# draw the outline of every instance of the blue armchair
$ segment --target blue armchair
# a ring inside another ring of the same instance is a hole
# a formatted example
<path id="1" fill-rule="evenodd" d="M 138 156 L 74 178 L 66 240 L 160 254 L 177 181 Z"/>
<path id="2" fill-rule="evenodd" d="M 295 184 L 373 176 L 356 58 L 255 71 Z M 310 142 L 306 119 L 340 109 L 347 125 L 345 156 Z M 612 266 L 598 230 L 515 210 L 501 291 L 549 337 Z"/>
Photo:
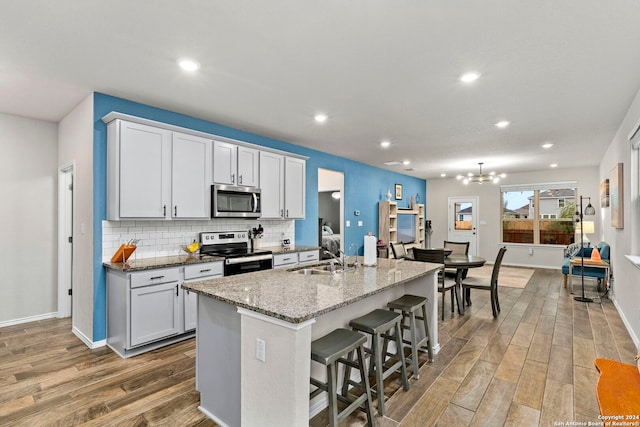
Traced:
<path id="1" fill-rule="evenodd" d="M 606 289 L 606 283 L 608 278 L 606 276 L 606 270 L 602 268 L 592 267 L 584 267 L 584 276 L 587 277 L 597 278 L 602 284 L 601 289 Z M 562 266 L 562 273 L 564 276 L 564 287 L 567 288 L 567 283 L 569 271 L 569 263 L 572 258 L 580 258 L 582 254 L 581 250 L 578 250 L 577 254 L 574 256 L 565 255 Z M 599 242 L 596 246 L 600 254 L 602 260 L 610 264 L 610 246 L 604 242 Z M 589 259 L 593 250 L 593 247 L 585 247 L 581 249 L 583 250 L 585 259 Z M 581 268 L 574 266 L 573 275 L 581 275 Z"/>

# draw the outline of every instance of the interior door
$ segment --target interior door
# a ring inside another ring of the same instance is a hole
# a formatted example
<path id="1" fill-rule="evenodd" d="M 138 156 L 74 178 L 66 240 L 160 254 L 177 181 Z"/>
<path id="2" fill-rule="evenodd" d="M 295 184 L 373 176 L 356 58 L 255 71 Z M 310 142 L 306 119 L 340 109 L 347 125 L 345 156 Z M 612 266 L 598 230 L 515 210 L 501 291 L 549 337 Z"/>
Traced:
<path id="1" fill-rule="evenodd" d="M 478 207 L 478 196 L 470 197 L 450 197 L 448 204 L 448 240 L 459 242 L 470 242 L 469 250 L 469 254 L 473 255 L 477 255 L 478 236 L 477 229 Z"/>

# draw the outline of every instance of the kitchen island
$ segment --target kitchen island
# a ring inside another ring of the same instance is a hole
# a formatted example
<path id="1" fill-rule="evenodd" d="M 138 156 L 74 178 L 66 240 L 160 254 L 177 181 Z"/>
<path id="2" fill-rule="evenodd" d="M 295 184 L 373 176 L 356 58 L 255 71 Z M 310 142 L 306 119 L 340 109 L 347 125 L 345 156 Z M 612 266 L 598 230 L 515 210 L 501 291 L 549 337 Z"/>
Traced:
<path id="1" fill-rule="evenodd" d="M 350 320 L 377 308 L 385 307 L 387 302 L 408 293 L 426 296 L 429 300 L 428 314 L 434 351 L 438 351 L 437 316 L 437 271 L 443 265 L 390 259 L 378 259 L 378 267 L 362 267 L 335 274 L 301 274 L 299 269 L 270 270 L 184 284 L 183 288 L 198 294 L 198 312 L 196 340 L 196 387 L 201 394 L 201 410 L 219 424 L 233 426 L 273 425 L 284 426 L 307 425 L 310 415 L 325 404 L 326 394 L 309 402 L 309 375 L 324 379 L 324 370 L 310 361 L 310 342 L 338 327 L 347 327 Z"/>

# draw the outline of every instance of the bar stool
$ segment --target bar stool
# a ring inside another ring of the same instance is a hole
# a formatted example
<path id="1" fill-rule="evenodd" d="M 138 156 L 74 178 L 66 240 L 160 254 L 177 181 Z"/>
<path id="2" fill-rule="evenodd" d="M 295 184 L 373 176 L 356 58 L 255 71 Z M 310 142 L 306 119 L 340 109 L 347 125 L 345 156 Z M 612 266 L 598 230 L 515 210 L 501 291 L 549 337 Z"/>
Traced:
<path id="1" fill-rule="evenodd" d="M 375 417 L 373 411 L 369 382 L 364 363 L 364 345 L 367 340 L 366 336 L 357 332 L 346 329 L 339 328 L 320 338 L 315 340 L 311 344 L 311 360 L 324 364 L 327 369 L 327 384 L 311 377 L 310 383 L 318 388 L 310 393 L 310 399 L 324 391 L 328 393 L 330 426 L 337 427 L 340 421 L 345 418 L 364 403 L 365 411 L 367 415 L 369 426 L 375 426 Z M 349 373 L 351 366 L 360 370 L 361 383 L 351 383 L 363 389 L 363 393 L 354 400 L 349 399 L 345 390 L 340 396 L 337 391 L 338 362 L 345 364 Z M 338 400 L 348 404 L 347 408 L 338 413 Z M 351 359 L 353 352 L 357 352 L 358 364 L 354 363 Z"/>
<path id="2" fill-rule="evenodd" d="M 369 353 L 373 359 L 373 364 L 370 360 L 370 374 L 375 368 L 376 380 L 376 390 L 371 390 L 377 395 L 378 403 L 378 414 L 384 416 L 384 386 L 383 381 L 400 367 L 403 386 L 405 391 L 409 389 L 404 355 L 402 353 L 402 336 L 401 325 L 402 315 L 389 310 L 379 309 L 375 309 L 369 313 L 356 319 L 351 320 L 349 324 L 354 330 L 372 335 L 372 349 L 364 348 L 365 352 Z M 384 363 L 386 356 L 391 354 L 386 353 L 387 343 L 389 339 L 393 339 L 396 343 L 396 357 L 397 361 L 390 367 L 385 370 Z M 343 395 L 350 383 L 350 368 L 347 366 L 343 384 Z M 396 330 L 392 336 L 387 333 L 392 328 Z M 380 338 L 384 338 L 384 343 L 381 348 L 380 342 Z"/>
<path id="3" fill-rule="evenodd" d="M 433 362 L 433 354 L 426 307 L 427 302 L 427 298 L 409 294 L 408 294 L 388 303 L 387 306 L 391 311 L 400 310 L 402 313 L 402 320 L 401 324 L 402 330 L 409 330 L 410 334 L 410 340 L 402 339 L 403 344 L 409 344 L 411 348 L 411 359 L 407 358 L 406 362 L 411 364 L 413 368 L 413 375 L 415 379 L 419 379 L 418 349 L 425 346 L 427 347 L 428 357 L 428 362 Z M 422 339 L 418 341 L 417 336 L 417 326 L 416 319 L 423 321 L 425 335 Z M 415 315 L 420 309 L 422 313 L 422 316 Z M 409 325 L 405 325 L 408 317 Z"/>

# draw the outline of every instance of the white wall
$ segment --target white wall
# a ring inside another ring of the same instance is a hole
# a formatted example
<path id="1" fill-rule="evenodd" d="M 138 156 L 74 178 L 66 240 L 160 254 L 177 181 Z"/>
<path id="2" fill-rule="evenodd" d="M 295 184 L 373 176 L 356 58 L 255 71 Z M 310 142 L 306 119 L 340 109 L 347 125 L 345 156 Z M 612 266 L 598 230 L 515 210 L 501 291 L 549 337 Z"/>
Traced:
<path id="1" fill-rule="evenodd" d="M 454 178 L 449 179 L 435 179 L 427 181 L 426 219 L 432 221 L 433 233 L 431 237 L 431 246 L 436 247 L 441 246 L 443 241 L 447 239 L 448 229 L 447 217 L 448 213 L 448 197 L 479 196 L 478 241 L 478 254 L 492 263 L 501 245 L 500 224 L 501 218 L 500 185 L 471 183 L 466 186 Z M 598 167 L 551 169 L 539 172 L 517 173 L 510 174 L 500 182 L 504 185 L 542 183 L 566 181 L 577 181 L 579 195 L 591 196 L 598 213 L 599 199 Z M 564 246 L 552 246 L 517 244 L 508 244 L 503 264 L 548 268 L 561 268 Z M 595 219 L 596 234 L 589 238 L 594 242 L 599 242 L 602 228 L 599 219 Z M 529 248 L 533 248 L 533 255 L 529 255 Z"/>
<path id="2" fill-rule="evenodd" d="M 624 257 L 629 254 L 640 255 L 639 248 L 633 243 L 634 239 L 639 240 L 638 236 L 640 232 L 640 206 L 632 207 L 632 180 L 638 181 L 637 170 L 632 171 L 631 157 L 632 153 L 628 137 L 633 127 L 640 119 L 640 91 L 636 96 L 619 129 L 604 156 L 599 168 L 600 182 L 609 177 L 611 169 L 618 163 L 623 163 L 624 181 L 623 189 L 624 207 L 624 230 L 611 227 L 610 208 L 604 208 L 599 213 L 604 225 L 604 238 L 611 246 L 611 261 L 614 278 L 612 289 L 612 297 L 637 347 L 639 346 L 640 328 L 640 271 Z"/>
<path id="3" fill-rule="evenodd" d="M 0 113 L 0 198 L 2 205 L 0 212 L 0 234 L 2 241 L 0 248 L 0 286 L 2 293 L 0 300 L 0 325 L 54 316 L 57 308 L 57 124 Z"/>
<path id="4" fill-rule="evenodd" d="M 93 274 L 93 257 L 94 253 L 93 244 L 93 93 L 83 101 L 59 123 L 59 130 L 58 137 L 59 151 L 57 161 L 59 167 L 64 167 L 75 162 L 74 207 L 74 227 L 73 287 L 72 314 L 74 331 L 93 341 L 93 295 L 94 291 Z"/>

